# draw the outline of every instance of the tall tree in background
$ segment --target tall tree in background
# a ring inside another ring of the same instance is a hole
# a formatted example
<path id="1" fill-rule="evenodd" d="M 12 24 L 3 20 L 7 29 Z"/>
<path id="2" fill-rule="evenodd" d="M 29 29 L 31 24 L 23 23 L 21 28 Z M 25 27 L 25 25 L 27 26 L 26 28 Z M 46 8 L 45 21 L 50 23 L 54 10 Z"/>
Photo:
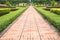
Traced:
<path id="1" fill-rule="evenodd" d="M 7 0 L 0 0 L 0 4 L 4 4 L 6 1 Z"/>
<path id="2" fill-rule="evenodd" d="M 43 5 L 48 5 L 46 4 L 53 6 L 54 6 L 57 1 L 59 3 L 60 0 L 31 0 L 31 3 L 33 3 L 38 5 L 42 4 Z M 19 3 L 23 3 L 24 6 L 24 3 L 28 3 L 29 5 L 30 1 L 30 0 L 0 0 L 0 4 L 5 4 L 6 2 L 7 6 L 9 4 L 14 5 L 18 4 L 19 6 Z"/>
<path id="3" fill-rule="evenodd" d="M 56 2 L 55 0 L 51 0 L 51 6 L 54 6 Z"/>

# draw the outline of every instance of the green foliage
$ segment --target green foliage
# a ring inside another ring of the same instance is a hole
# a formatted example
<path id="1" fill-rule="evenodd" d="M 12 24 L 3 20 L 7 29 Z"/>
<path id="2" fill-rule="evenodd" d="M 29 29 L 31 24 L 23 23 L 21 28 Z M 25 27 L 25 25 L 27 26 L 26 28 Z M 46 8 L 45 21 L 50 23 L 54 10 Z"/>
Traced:
<path id="1" fill-rule="evenodd" d="M 55 0 L 52 0 L 51 2 L 51 6 L 54 6 L 55 2 L 56 4 Z"/>
<path id="2" fill-rule="evenodd" d="M 20 14 L 21 16 L 21 13 L 27 8 L 23 7 L 19 9 L 19 10 L 11 12 L 10 13 L 0 17 L 0 32 L 4 30 L 11 22 L 12 24 L 12 20 L 13 22 Z"/>
<path id="3" fill-rule="evenodd" d="M 50 11 L 60 15 L 60 8 L 52 8 Z"/>
<path id="4" fill-rule="evenodd" d="M 0 0 L 0 4 L 4 4 L 6 1 L 7 0 Z"/>
<path id="5" fill-rule="evenodd" d="M 35 4 L 33 5 L 42 6 L 42 5 L 45 6 L 56 6 L 58 2 L 58 5 L 60 1 L 58 0 L 33 0 L 31 1 Z"/>
<path id="6" fill-rule="evenodd" d="M 59 6 L 48 6 L 45 8 L 60 8 Z"/>
<path id="7" fill-rule="evenodd" d="M 59 30 L 60 30 L 60 16 L 53 13 L 49 11 L 46 11 L 41 8 L 37 8 L 36 6 L 36 10 L 38 10 L 48 21 L 52 24 Z"/>
<path id="8" fill-rule="evenodd" d="M 20 5 L 18 4 L 23 3 L 24 6 L 24 3 L 31 4 L 29 3 L 33 3 L 35 5 L 39 5 L 40 3 L 40 7 L 42 3 L 44 7 L 45 6 L 53 6 L 57 3 L 60 3 L 60 0 L 0 0 L 0 3 L 9 5 L 10 3 L 12 6 L 16 6 L 17 4 Z M 7 3 L 6 4 L 6 2 L 7 2 Z"/>
<path id="9" fill-rule="evenodd" d="M 0 0 L 0 4 L 7 4 L 9 6 L 16 6 L 18 4 L 19 5 L 21 3 L 28 3 L 29 5 L 29 0 Z"/>
<path id="10" fill-rule="evenodd" d="M 8 1 L 7 0 L 6 5 L 10 6 L 10 2 Z"/>
<path id="11" fill-rule="evenodd" d="M 0 16 L 4 15 L 10 12 L 10 8 L 0 8 Z"/>

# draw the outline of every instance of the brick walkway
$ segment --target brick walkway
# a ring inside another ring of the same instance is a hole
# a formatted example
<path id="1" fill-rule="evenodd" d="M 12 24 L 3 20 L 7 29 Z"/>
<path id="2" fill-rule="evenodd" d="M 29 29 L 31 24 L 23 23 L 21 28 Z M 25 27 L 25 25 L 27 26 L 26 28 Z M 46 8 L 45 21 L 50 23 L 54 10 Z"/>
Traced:
<path id="1" fill-rule="evenodd" d="M 22 14 L 23 15 L 19 17 L 19 18 L 11 27 L 0 39 L 1 40 L 59 40 L 59 36 L 58 35 L 55 31 L 43 18 L 39 13 L 38 15 L 38 12 L 31 6 Z"/>

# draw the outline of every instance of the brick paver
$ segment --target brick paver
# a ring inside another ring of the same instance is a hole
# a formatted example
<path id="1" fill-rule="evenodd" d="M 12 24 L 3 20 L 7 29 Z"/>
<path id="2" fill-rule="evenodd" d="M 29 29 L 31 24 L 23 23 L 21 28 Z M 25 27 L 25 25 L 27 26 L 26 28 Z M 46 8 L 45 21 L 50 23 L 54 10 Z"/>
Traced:
<path id="1" fill-rule="evenodd" d="M 11 27 L 0 39 L 1 40 L 59 40 L 59 37 L 54 28 L 51 28 L 53 27 L 49 25 L 48 22 L 45 21 L 43 17 L 39 14 L 38 13 L 31 5 L 19 18 Z"/>

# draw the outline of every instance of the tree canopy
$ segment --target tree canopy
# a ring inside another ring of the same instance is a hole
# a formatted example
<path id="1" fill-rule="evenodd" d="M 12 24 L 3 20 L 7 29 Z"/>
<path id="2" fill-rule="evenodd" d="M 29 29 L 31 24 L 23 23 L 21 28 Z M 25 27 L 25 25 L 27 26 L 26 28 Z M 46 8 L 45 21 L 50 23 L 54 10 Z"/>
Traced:
<path id="1" fill-rule="evenodd" d="M 10 1 L 10 4 L 14 4 L 25 3 L 30 3 L 30 1 L 33 3 L 42 4 L 50 4 L 54 5 L 55 2 L 59 2 L 60 4 L 60 0 L 5 0 L 0 0 L 0 4 L 5 4 L 7 1 L 9 3 Z"/>

